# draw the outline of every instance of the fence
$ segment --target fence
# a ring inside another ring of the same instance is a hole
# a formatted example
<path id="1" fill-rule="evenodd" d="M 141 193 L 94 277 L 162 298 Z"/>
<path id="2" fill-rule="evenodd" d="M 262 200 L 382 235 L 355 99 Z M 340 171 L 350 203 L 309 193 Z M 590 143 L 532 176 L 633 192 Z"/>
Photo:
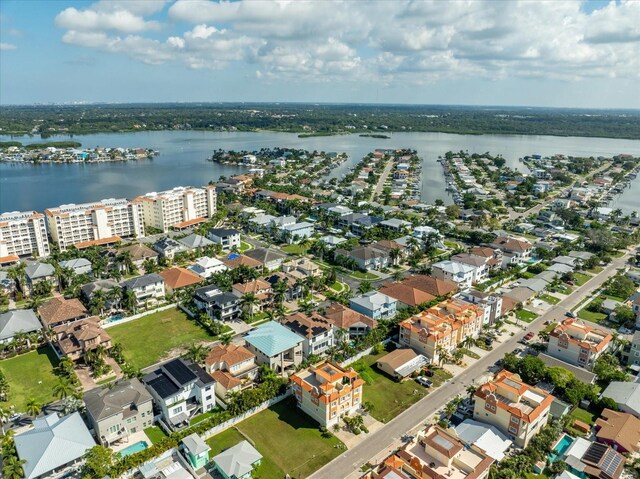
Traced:
<path id="1" fill-rule="evenodd" d="M 293 394 L 291 387 L 285 393 L 281 395 L 266 401 L 256 407 L 251 409 L 240 415 L 232 418 L 204 432 L 200 436 L 205 440 L 223 431 L 232 427 L 238 423 L 280 402 Z"/>
<path id="2" fill-rule="evenodd" d="M 351 357 L 340 363 L 340 366 L 345 367 L 355 362 L 365 356 L 371 354 L 376 345 L 375 345 L 366 349 Z M 386 346 L 390 342 L 392 342 L 392 338 L 387 338 L 380 343 Z"/>
<path id="3" fill-rule="evenodd" d="M 121 324 L 123 324 L 143 317 L 152 314 L 173 308 L 177 307 L 177 303 L 173 303 L 163 306 L 134 315 L 114 321 L 103 324 L 102 327 L 104 329 Z"/>

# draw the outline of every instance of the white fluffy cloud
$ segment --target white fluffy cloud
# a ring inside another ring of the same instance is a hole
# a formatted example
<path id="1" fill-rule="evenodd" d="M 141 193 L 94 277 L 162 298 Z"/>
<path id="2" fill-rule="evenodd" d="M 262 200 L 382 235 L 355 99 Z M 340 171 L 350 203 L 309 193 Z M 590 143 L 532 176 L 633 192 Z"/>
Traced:
<path id="1" fill-rule="evenodd" d="M 3 51 L 14 50 L 17 48 L 16 45 L 4 42 L 1 42 L 0 45 L 0 51 Z"/>
<path id="2" fill-rule="evenodd" d="M 233 62 L 242 62 L 254 66 L 256 78 L 298 78 L 305 81 L 321 81 L 335 79 L 388 82 L 395 80 L 422 82 L 465 76 L 486 78 L 539 77 L 573 80 L 594 77 L 638 78 L 640 74 L 640 2 L 632 0 L 613 1 L 601 9 L 586 14 L 579 2 L 571 0 L 509 2 L 494 0 L 465 0 L 446 2 L 436 0 L 354 1 L 344 0 L 304 1 L 282 0 L 241 0 L 237 1 L 177 0 L 164 12 L 166 2 L 151 0 L 103 1 L 82 10 L 67 8 L 56 17 L 56 25 L 66 30 L 62 39 L 67 43 L 126 55 L 146 63 L 181 62 L 191 68 L 223 69 Z M 159 29 L 160 24 L 149 15 L 167 14 L 162 23 L 176 28 L 188 24 L 186 29 L 161 38 L 144 36 L 146 31 Z"/>

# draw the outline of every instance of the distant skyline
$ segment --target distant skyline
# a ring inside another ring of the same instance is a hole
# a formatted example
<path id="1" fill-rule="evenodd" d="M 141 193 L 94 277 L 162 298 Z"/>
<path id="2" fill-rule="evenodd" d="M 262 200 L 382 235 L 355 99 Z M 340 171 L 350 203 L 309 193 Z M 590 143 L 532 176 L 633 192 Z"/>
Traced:
<path id="1" fill-rule="evenodd" d="M 65 0 L 2 0 L 0 7 L 0 104 L 99 102 L 280 102 L 433 104 L 595 108 L 640 108 L 640 1 L 430 1 L 390 0 L 368 1 L 298 1 L 122 0 L 79 1 Z"/>

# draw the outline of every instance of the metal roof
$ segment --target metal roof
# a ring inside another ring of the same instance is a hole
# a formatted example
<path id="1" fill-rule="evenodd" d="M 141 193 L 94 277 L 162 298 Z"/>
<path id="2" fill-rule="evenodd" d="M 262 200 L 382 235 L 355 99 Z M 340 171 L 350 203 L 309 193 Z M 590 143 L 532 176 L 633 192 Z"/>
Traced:
<path id="1" fill-rule="evenodd" d="M 259 350 L 267 356 L 271 357 L 296 346 L 303 341 L 303 338 L 277 322 L 271 321 L 258 326 L 255 330 L 250 331 L 244 340 Z"/>

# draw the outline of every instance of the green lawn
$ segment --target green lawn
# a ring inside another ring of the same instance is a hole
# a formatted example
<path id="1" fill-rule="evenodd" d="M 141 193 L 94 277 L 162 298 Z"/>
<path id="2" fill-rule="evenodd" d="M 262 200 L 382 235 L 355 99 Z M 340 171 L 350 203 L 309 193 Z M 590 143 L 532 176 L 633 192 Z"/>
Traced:
<path id="1" fill-rule="evenodd" d="M 527 323 L 529 323 L 536 319 L 538 315 L 530 311 L 524 309 L 515 312 L 515 316 L 519 319 L 517 320 L 523 321 Z"/>
<path id="2" fill-rule="evenodd" d="M 387 352 L 376 355 L 370 355 L 363 358 L 351 365 L 365 382 L 363 389 L 363 402 L 371 403 L 373 407 L 370 413 L 377 420 L 386 423 L 401 413 L 410 406 L 428 394 L 429 389 L 423 387 L 414 381 L 409 379 L 399 383 L 390 378 L 375 367 L 375 362 Z M 436 374 L 431 379 L 436 387 L 449 377 L 447 373 L 442 370 L 436 370 Z"/>
<path id="3" fill-rule="evenodd" d="M 214 339 L 194 321 L 188 320 L 186 314 L 177 309 L 170 309 L 158 312 L 124 324 L 106 329 L 114 343 L 119 343 L 123 345 L 125 357 L 136 367 L 143 368 L 156 363 L 162 359 L 171 355 L 171 351 L 180 348 L 185 348 L 195 342 L 210 341 Z"/>
<path id="4" fill-rule="evenodd" d="M 558 323 L 552 322 L 543 329 L 543 332 L 549 333 L 551 331 L 558 325 L 556 324 Z"/>
<path id="5" fill-rule="evenodd" d="M 249 250 L 253 249 L 253 247 L 251 244 L 244 241 L 241 241 L 240 247 L 239 249 L 240 253 L 243 253 Z"/>
<path id="6" fill-rule="evenodd" d="M 586 270 L 591 273 L 596 274 L 600 273 L 604 268 L 600 266 L 594 266 L 596 267 Z"/>
<path id="7" fill-rule="evenodd" d="M 584 274 L 585 273 L 573 273 L 573 275 L 574 281 L 577 286 L 581 286 L 587 282 L 588 280 L 592 278 L 592 276 Z"/>
<path id="8" fill-rule="evenodd" d="M 605 313 L 595 312 L 589 311 L 586 307 L 582 309 L 577 313 L 578 318 L 596 323 L 598 323 L 607 318 L 607 316 Z"/>
<path id="9" fill-rule="evenodd" d="M 264 457 L 259 476 L 262 479 L 281 479 L 286 474 L 296 478 L 305 478 L 342 453 L 344 449 L 333 447 L 343 443 L 335 437 L 323 438 L 316 423 L 298 409 L 293 401 L 286 400 L 247 419 L 236 426 L 240 433 L 232 429 L 219 434 L 207 441 L 212 448 L 210 455 L 213 456 L 223 450 L 236 444 L 247 437 Z"/>
<path id="10" fill-rule="evenodd" d="M 206 419 L 212 416 L 215 413 L 212 411 L 207 411 L 207 412 L 194 416 L 190 421 L 190 425 L 193 425 Z"/>
<path id="11" fill-rule="evenodd" d="M 546 294 L 542 294 L 539 298 L 548 303 L 554 305 L 560 302 L 560 299 L 556 297 Z"/>
<path id="12" fill-rule="evenodd" d="M 144 432 L 152 443 L 155 444 L 166 438 L 167 436 L 164 431 L 160 428 L 156 426 L 152 426 L 144 429 Z"/>
<path id="13" fill-rule="evenodd" d="M 581 421 L 589 425 L 593 425 L 597 417 L 598 416 L 594 415 L 587 411 L 578 407 L 576 407 L 570 414 L 573 418 Z"/>
<path id="14" fill-rule="evenodd" d="M 346 274 L 360 280 L 376 280 L 380 277 L 372 273 L 367 272 L 355 271 L 347 271 Z"/>
<path id="15" fill-rule="evenodd" d="M 34 398 L 42 404 L 46 404 L 54 400 L 52 389 L 58 380 L 53 370 L 59 362 L 54 352 L 48 345 L 37 350 L 12 358 L 0 361 L 0 369 L 4 374 L 10 387 L 8 398 L 6 406 L 15 406 L 15 411 L 25 412 L 26 403 L 30 398 Z"/>
<path id="16" fill-rule="evenodd" d="M 289 254 L 296 255 L 304 255 L 308 252 L 309 246 L 305 246 L 298 244 L 288 244 L 290 245 L 285 245 L 280 248 L 283 251 Z"/>
<path id="17" fill-rule="evenodd" d="M 571 294 L 573 292 L 573 288 L 570 286 L 565 284 L 561 284 L 557 286 L 551 286 L 547 289 L 550 291 L 562 294 L 567 295 Z"/>
<path id="18" fill-rule="evenodd" d="M 344 291 L 347 287 L 347 285 L 339 281 L 337 281 L 330 285 L 329 287 L 338 293 L 340 293 Z"/>

